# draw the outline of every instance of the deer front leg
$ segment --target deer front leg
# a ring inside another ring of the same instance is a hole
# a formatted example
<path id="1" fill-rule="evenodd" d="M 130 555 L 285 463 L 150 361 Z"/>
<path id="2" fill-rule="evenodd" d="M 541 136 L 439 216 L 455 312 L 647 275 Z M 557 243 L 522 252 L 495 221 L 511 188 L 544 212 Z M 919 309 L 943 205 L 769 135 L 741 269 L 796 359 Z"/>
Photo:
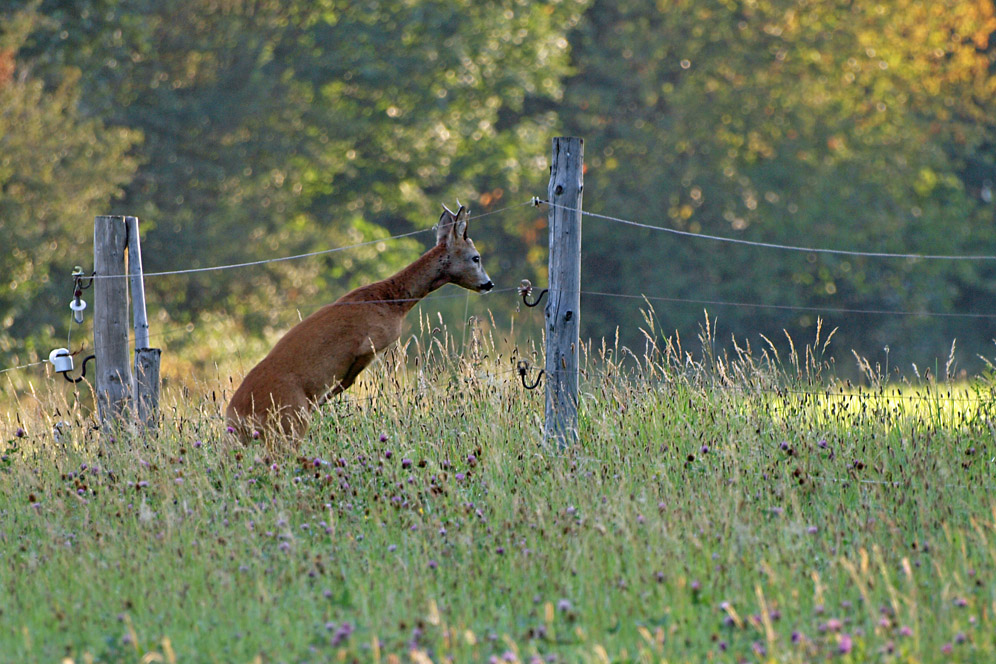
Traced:
<path id="1" fill-rule="evenodd" d="M 353 384 L 360 373 L 368 366 L 375 356 L 375 352 L 369 352 L 356 357 L 345 373 L 336 384 L 318 403 L 323 404 L 340 393 L 347 389 Z"/>

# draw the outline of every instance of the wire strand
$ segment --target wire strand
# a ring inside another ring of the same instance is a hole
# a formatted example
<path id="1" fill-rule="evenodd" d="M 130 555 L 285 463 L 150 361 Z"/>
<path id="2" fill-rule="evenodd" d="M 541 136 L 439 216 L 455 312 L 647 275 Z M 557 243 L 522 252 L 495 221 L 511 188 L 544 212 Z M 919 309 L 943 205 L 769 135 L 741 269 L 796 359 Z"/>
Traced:
<path id="1" fill-rule="evenodd" d="M 976 261 L 996 261 L 996 255 L 940 255 L 909 253 L 872 252 L 808 247 L 747 240 L 679 230 L 581 210 L 582 215 L 613 222 L 646 229 L 664 232 L 679 236 L 700 239 L 765 248 L 800 252 L 875 258 L 923 260 Z M 545 200 L 539 201 L 550 206 L 568 210 L 575 209 Z"/>
<path id="2" fill-rule="evenodd" d="M 40 361 L 23 365 L 0 370 L 0 374 L 21 370 L 49 363 L 45 360 Z"/>
<path id="3" fill-rule="evenodd" d="M 812 306 L 768 304 L 715 300 L 705 300 L 656 296 L 637 295 L 581 290 L 581 295 L 627 299 L 636 299 L 700 305 L 709 305 L 764 309 L 805 311 L 820 313 L 910 316 L 982 319 L 996 319 L 996 314 L 948 312 L 910 311 L 896 310 L 817 307 Z"/>
<path id="4" fill-rule="evenodd" d="M 431 232 L 434 228 L 426 228 L 399 234 L 393 236 L 366 241 L 350 245 L 294 255 L 239 263 L 187 269 L 143 273 L 143 277 L 152 277 L 180 275 L 249 267 L 300 259 L 330 254 L 375 244 L 409 237 L 424 233 Z M 468 221 L 479 219 L 509 210 L 534 204 L 532 200 L 469 217 Z M 94 275 L 94 278 L 126 278 L 132 275 L 122 274 L 114 275 Z"/>

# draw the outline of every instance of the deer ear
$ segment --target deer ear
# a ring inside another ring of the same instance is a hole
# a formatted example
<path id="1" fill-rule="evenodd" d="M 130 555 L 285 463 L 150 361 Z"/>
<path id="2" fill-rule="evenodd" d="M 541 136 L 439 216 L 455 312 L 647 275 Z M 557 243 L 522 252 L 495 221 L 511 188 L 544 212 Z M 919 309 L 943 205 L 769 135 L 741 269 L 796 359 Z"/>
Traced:
<path id="1" fill-rule="evenodd" d="M 453 232 L 456 220 L 456 216 L 444 205 L 442 214 L 436 227 L 437 235 L 437 245 L 446 244 Z"/>
<path id="2" fill-rule="evenodd" d="M 456 236 L 461 237 L 466 241 L 468 238 L 468 218 L 469 210 L 461 205 L 455 217 L 455 232 Z"/>

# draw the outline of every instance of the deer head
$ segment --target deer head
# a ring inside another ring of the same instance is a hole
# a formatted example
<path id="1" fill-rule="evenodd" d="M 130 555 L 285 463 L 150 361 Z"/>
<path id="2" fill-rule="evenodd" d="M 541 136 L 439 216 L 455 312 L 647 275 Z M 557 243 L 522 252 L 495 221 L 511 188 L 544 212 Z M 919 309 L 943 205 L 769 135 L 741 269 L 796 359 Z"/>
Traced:
<path id="1" fill-rule="evenodd" d="M 437 228 L 437 246 L 446 247 L 446 275 L 450 282 L 467 289 L 483 293 L 490 291 L 494 285 L 483 266 L 480 254 L 475 247 L 473 242 L 468 236 L 468 211 L 462 204 L 455 214 L 444 206 Z"/>

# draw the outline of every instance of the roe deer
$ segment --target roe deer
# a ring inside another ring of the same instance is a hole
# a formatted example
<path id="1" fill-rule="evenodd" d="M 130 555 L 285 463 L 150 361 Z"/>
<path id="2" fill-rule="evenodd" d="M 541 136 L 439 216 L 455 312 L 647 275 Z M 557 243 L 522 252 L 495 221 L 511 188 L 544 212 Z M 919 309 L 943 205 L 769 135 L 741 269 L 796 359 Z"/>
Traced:
<path id="1" fill-rule="evenodd" d="M 439 220 L 436 245 L 411 264 L 389 278 L 351 291 L 307 317 L 284 335 L 265 358 L 248 373 L 232 398 L 226 412 L 226 418 L 244 440 L 255 430 L 261 437 L 266 428 L 278 426 L 287 436 L 297 439 L 307 430 L 310 412 L 316 405 L 350 387 L 363 369 L 381 352 L 399 339 L 405 314 L 423 297 L 447 283 L 453 283 L 467 289 L 484 293 L 493 289 L 493 283 L 482 266 L 480 254 L 467 234 L 468 212 L 462 205 L 455 214 L 443 206 L 444 211 Z"/>

